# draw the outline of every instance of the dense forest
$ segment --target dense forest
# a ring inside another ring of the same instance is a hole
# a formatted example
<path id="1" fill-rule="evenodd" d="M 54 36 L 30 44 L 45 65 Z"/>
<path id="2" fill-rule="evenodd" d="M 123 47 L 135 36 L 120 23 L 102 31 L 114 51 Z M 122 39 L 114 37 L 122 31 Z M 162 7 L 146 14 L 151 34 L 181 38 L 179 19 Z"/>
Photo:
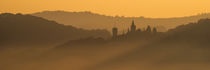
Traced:
<path id="1" fill-rule="evenodd" d="M 9 13 L 2 13 L 4 14 L 0 14 L 0 31 L 1 35 L 0 36 L 1 46 L 2 44 L 7 45 L 17 44 L 32 45 L 51 44 L 52 44 L 64 42 L 69 40 L 73 40 L 88 37 L 97 37 L 106 38 L 110 37 L 110 33 L 108 31 L 104 30 L 87 30 L 79 28 L 76 28 L 72 26 L 68 25 L 58 24 L 57 22 L 44 19 L 40 17 L 36 17 L 31 15 L 13 14 Z"/>

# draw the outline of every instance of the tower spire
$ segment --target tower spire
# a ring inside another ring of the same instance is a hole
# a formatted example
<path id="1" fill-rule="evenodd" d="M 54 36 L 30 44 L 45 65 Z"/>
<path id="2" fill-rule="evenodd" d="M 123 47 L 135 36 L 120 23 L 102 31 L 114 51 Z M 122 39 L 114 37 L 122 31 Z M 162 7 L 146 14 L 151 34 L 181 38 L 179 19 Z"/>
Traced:
<path id="1" fill-rule="evenodd" d="M 132 25 L 136 25 L 134 23 L 134 18 L 132 21 Z"/>
<path id="2" fill-rule="evenodd" d="M 112 29 L 112 33 L 114 40 L 118 35 L 118 28 L 116 27 L 117 21 L 115 21 L 114 26 Z"/>
<path id="3" fill-rule="evenodd" d="M 132 20 L 131 28 L 131 32 L 135 32 L 136 30 L 136 26 L 134 20 Z"/>

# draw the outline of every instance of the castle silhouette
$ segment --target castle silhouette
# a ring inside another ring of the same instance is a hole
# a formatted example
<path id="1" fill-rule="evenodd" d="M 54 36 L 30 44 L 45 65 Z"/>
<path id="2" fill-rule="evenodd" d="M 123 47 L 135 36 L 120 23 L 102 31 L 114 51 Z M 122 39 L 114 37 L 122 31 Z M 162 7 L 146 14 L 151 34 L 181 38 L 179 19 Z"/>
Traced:
<path id="1" fill-rule="evenodd" d="M 155 36 L 159 34 L 160 32 L 157 31 L 157 28 L 153 27 L 152 29 L 152 27 L 148 25 L 146 29 L 142 30 L 139 28 L 140 29 L 136 29 L 136 26 L 134 21 L 133 19 L 130 27 L 130 29 L 129 27 L 127 33 L 119 34 L 118 33 L 118 28 L 117 27 L 113 27 L 112 30 L 112 39 L 115 40 L 121 40 L 136 39 L 148 39 Z"/>

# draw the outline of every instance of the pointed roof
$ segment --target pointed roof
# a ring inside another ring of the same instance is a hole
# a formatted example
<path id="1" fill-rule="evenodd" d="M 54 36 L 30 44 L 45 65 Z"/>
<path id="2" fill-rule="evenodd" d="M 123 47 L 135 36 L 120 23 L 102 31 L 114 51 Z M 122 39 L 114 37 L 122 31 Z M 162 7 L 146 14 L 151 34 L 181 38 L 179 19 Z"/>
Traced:
<path id="1" fill-rule="evenodd" d="M 134 23 L 134 20 L 132 20 L 132 25 L 136 25 Z"/>

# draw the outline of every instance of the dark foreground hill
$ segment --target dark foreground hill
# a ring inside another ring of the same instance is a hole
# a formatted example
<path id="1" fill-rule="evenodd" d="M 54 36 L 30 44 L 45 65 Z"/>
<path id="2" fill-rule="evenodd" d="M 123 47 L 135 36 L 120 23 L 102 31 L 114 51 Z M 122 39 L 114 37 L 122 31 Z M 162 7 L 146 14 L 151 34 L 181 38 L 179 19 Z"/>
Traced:
<path id="1" fill-rule="evenodd" d="M 48 44 L 52 44 L 64 42 L 66 41 L 78 39 L 88 37 L 97 37 L 108 38 L 110 35 L 108 31 L 104 30 L 86 30 L 77 28 L 70 26 L 71 25 L 66 26 L 62 24 L 58 24 L 58 23 L 54 21 L 50 21 L 39 17 L 37 17 L 30 15 L 13 14 L 7 13 L 3 13 L 5 14 L 0 14 L 0 39 L 1 45 L 7 45 L 5 44 L 14 45 L 18 44 L 31 45 Z"/>
<path id="2" fill-rule="evenodd" d="M 199 20 L 199 19 L 206 18 L 210 18 L 210 14 L 204 14 L 192 16 L 186 17 L 168 18 L 153 18 L 135 17 L 123 17 L 117 16 L 115 17 L 102 15 L 89 12 L 74 12 L 56 11 L 43 11 L 45 12 L 41 12 L 32 14 L 33 15 L 45 18 L 51 20 L 53 20 L 62 24 L 68 25 L 72 25 L 78 27 L 88 29 L 98 29 L 98 28 L 102 29 L 106 29 L 111 30 L 113 26 L 115 26 L 119 27 L 121 33 L 124 29 L 126 32 L 128 28 L 131 24 L 131 21 L 134 19 L 137 26 L 137 28 L 146 28 L 147 25 L 149 25 L 157 27 L 159 31 L 165 31 L 168 29 L 174 28 L 179 25 L 191 23 L 189 22 L 195 22 Z"/>

